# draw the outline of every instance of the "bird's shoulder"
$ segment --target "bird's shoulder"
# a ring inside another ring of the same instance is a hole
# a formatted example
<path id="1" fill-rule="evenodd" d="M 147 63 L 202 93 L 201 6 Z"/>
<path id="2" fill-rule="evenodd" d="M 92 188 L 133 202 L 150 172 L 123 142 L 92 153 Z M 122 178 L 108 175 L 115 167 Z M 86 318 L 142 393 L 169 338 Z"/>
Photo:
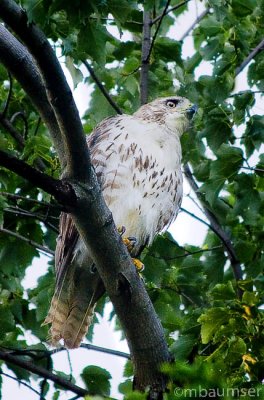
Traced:
<path id="1" fill-rule="evenodd" d="M 97 125 L 89 136 L 88 135 L 87 141 L 89 148 L 92 149 L 99 144 L 104 141 L 111 139 L 111 140 L 115 139 L 115 136 L 122 133 L 123 129 L 124 131 L 128 125 L 128 120 L 131 119 L 131 115 L 124 114 L 108 117 L 103 120 Z"/>
<path id="2" fill-rule="evenodd" d="M 120 143 L 128 143 L 136 141 L 139 143 L 145 144 L 151 134 L 152 141 L 159 140 L 161 136 L 167 136 L 165 129 L 161 125 L 143 118 L 140 118 L 135 115 L 122 114 L 111 117 L 105 119 L 95 127 L 92 133 L 88 136 L 87 143 L 92 153 L 99 148 L 99 149 L 109 144 L 115 145 L 120 145 Z"/>

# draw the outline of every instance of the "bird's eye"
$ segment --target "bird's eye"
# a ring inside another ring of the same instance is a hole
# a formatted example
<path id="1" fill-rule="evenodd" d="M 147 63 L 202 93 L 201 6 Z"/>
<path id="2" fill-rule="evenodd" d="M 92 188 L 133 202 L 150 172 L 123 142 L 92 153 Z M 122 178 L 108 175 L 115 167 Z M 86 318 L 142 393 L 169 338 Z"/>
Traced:
<path id="1" fill-rule="evenodd" d="M 171 108 L 175 108 L 179 102 L 178 100 L 169 100 L 166 102 L 166 106 L 170 107 Z"/>

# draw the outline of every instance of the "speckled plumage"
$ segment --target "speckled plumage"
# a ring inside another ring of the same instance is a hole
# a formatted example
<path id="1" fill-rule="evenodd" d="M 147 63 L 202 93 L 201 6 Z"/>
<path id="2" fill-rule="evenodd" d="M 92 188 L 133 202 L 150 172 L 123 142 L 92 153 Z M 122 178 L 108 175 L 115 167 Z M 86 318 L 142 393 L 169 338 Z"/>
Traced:
<path id="1" fill-rule="evenodd" d="M 87 142 L 91 152 L 91 157 L 105 200 L 113 215 L 114 220 L 117 226 L 126 228 L 126 236 L 133 236 L 137 238 L 137 243 L 133 251 L 136 256 L 144 246 L 151 243 L 157 233 L 165 229 L 175 220 L 181 203 L 182 193 L 181 154 L 180 136 L 188 128 L 189 120 L 188 115 L 191 105 L 187 99 L 175 97 L 157 99 L 151 103 L 143 106 L 133 115 L 120 115 L 103 120 L 88 138 Z M 78 347 L 86 332 L 91 321 L 95 303 L 104 291 L 103 284 L 94 267 L 93 262 L 78 233 L 69 215 L 63 214 L 61 218 L 60 231 L 56 251 L 56 289 L 45 323 L 52 323 L 50 331 L 51 341 L 54 345 L 62 338 L 66 346 L 70 348 Z"/>

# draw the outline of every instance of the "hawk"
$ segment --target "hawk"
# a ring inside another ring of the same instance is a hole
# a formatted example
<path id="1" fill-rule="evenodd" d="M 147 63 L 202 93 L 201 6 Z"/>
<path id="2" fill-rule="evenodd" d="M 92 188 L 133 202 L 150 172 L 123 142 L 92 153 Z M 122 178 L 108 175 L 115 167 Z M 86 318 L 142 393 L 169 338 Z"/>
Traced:
<path id="1" fill-rule="evenodd" d="M 177 96 L 160 98 L 140 107 L 133 115 L 119 115 L 104 119 L 94 130 L 87 140 L 93 165 L 106 203 L 111 211 L 117 227 L 125 227 L 126 236 L 137 238 L 132 251 L 134 257 L 138 256 L 144 247 L 152 242 L 156 234 L 166 229 L 176 218 L 182 199 L 181 151 L 180 138 L 183 132 L 187 130 L 189 122 L 195 111 L 188 100 Z M 88 251 L 79 235 L 70 215 L 62 213 L 60 220 L 60 233 L 58 237 L 55 256 L 56 282 L 55 292 L 44 324 L 51 323 L 50 340 L 54 346 L 62 339 L 67 348 L 75 348 L 79 346 L 92 320 L 95 304 L 105 291 L 103 283 Z"/>

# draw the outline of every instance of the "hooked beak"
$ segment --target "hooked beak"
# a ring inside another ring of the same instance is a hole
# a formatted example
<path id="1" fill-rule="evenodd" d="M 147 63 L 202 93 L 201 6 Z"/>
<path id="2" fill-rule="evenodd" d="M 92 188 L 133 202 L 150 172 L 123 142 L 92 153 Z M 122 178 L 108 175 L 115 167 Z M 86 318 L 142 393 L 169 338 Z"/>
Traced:
<path id="1" fill-rule="evenodd" d="M 187 115 L 190 120 L 192 119 L 194 115 L 197 111 L 198 110 L 198 106 L 194 104 L 194 105 L 190 107 L 187 111 Z"/>

